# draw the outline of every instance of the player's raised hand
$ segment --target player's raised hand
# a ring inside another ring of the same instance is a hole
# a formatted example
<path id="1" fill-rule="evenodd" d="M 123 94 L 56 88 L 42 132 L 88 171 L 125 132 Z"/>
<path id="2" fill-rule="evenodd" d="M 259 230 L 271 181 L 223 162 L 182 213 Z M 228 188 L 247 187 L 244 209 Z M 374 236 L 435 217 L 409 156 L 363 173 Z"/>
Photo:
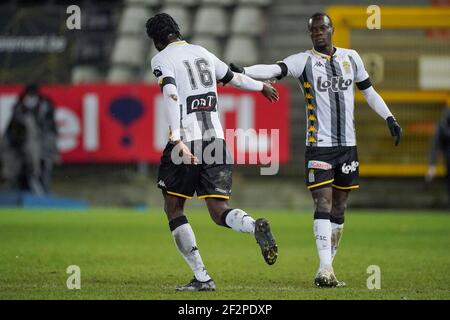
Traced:
<path id="1" fill-rule="evenodd" d="M 191 153 L 190 149 L 180 140 L 179 140 L 175 142 L 176 146 L 175 147 L 181 156 L 183 160 L 183 163 L 187 164 L 191 164 L 195 165 L 199 164 L 199 159 Z"/>
<path id="2" fill-rule="evenodd" d="M 265 97 L 271 102 L 277 101 L 279 100 L 279 96 L 278 92 L 273 86 L 271 82 L 264 82 L 263 88 L 262 91 L 261 91 L 264 96 Z"/>
<path id="3" fill-rule="evenodd" d="M 401 138 L 402 130 L 400 126 L 396 120 L 393 116 L 391 116 L 386 119 L 391 135 L 394 137 L 395 142 L 395 146 L 397 146 L 399 143 Z"/>
<path id="4" fill-rule="evenodd" d="M 231 71 L 238 73 L 246 74 L 245 73 L 245 71 L 243 67 L 233 63 L 231 63 L 230 66 Z"/>

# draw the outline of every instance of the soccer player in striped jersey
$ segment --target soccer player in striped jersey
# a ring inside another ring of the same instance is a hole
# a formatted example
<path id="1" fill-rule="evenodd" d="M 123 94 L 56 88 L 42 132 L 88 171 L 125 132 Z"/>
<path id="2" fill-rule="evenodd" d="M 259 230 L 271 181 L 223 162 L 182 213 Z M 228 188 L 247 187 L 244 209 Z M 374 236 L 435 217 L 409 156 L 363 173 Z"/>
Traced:
<path id="1" fill-rule="evenodd" d="M 223 130 L 218 116 L 219 100 L 217 93 L 217 82 L 234 86 L 243 89 L 260 92 L 271 102 L 278 100 L 278 92 L 269 84 L 254 80 L 244 75 L 232 72 L 226 64 L 204 48 L 182 41 L 178 25 L 168 14 L 160 13 L 149 19 L 146 24 L 147 32 L 159 52 L 153 58 L 151 62 L 152 70 L 161 86 L 170 133 L 169 141 L 162 155 L 158 176 L 158 187 L 162 189 L 164 200 L 164 208 L 169 221 L 169 226 L 178 249 L 194 273 L 193 281 L 176 289 L 182 291 L 204 291 L 215 290 L 215 284 L 206 270 L 198 249 L 194 233 L 184 213 L 185 200 L 192 198 L 195 192 L 198 198 L 204 199 L 212 219 L 216 224 L 244 233 L 253 234 L 267 264 L 274 264 L 279 253 L 267 219 L 261 218 L 256 220 L 243 210 L 230 207 L 228 201 L 231 195 L 232 175 L 232 160 L 225 143 Z"/>
<path id="2" fill-rule="evenodd" d="M 231 69 L 236 72 L 240 72 L 256 79 L 262 80 L 290 76 L 298 79 L 306 101 L 306 116 L 307 120 L 305 161 L 306 185 L 311 192 L 315 207 L 314 218 L 314 232 L 320 263 L 315 279 L 315 284 L 319 287 L 328 287 L 345 286 L 344 282 L 337 280 L 334 274 L 332 263 L 337 251 L 344 227 L 344 215 L 350 191 L 358 187 L 359 174 L 354 121 L 354 83 L 361 92 L 371 108 L 386 121 L 391 134 L 395 139 L 395 146 L 400 142 L 401 128 L 380 95 L 374 89 L 362 60 L 356 50 L 334 47 L 332 43 L 333 26 L 330 17 L 323 13 L 316 13 L 308 21 L 308 28 L 313 45 L 312 49 L 292 55 L 273 65 L 256 65 L 243 68 L 231 63 Z"/>

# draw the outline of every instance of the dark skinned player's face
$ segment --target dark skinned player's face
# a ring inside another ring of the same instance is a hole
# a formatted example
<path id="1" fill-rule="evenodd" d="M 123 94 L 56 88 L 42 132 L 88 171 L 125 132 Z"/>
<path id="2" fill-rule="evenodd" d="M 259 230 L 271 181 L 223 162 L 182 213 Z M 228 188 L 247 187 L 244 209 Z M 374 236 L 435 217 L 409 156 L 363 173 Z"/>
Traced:
<path id="1" fill-rule="evenodd" d="M 315 49 L 320 52 L 326 50 L 327 48 L 332 49 L 332 40 L 333 28 L 329 20 L 326 16 L 321 16 L 310 20 L 309 25 L 309 31 L 312 42 Z"/>

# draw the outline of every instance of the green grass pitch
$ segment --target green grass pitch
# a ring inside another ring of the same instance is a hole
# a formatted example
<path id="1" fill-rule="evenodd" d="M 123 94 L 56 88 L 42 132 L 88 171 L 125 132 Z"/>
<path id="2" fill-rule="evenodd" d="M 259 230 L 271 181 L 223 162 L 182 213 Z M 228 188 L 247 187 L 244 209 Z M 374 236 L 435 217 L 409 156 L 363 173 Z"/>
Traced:
<path id="1" fill-rule="evenodd" d="M 444 213 L 428 212 L 348 211 L 343 239 L 334 264 L 336 275 L 347 283 L 348 288 L 330 289 L 314 288 L 313 281 L 318 262 L 312 230 L 312 214 L 289 211 L 248 211 L 253 217 L 268 217 L 279 246 L 279 258 L 275 265 L 269 266 L 265 264 L 253 236 L 217 226 L 211 221 L 206 211 L 190 210 L 189 219 L 196 234 L 198 245 L 204 261 L 217 286 L 217 292 L 197 293 L 175 293 L 174 288 L 189 281 L 193 275 L 175 247 L 164 215 L 161 210 L 153 209 L 144 212 L 122 209 L 103 209 L 67 212 L 52 210 L 5 210 L 0 210 L 0 299 L 244 299 L 450 299 L 450 216 Z M 70 264 L 81 267 L 81 290 L 69 290 L 66 285 L 67 277 L 66 269 Z M 368 290 L 367 285 L 367 267 L 375 264 L 381 268 L 381 290 Z"/>

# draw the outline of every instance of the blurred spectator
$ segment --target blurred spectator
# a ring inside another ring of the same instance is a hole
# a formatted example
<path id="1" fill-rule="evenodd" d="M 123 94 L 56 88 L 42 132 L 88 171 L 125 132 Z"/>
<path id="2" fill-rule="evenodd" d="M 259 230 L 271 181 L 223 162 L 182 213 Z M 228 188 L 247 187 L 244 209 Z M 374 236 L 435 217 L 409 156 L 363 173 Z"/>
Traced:
<path id="1" fill-rule="evenodd" d="M 54 115 L 54 109 L 53 104 L 50 99 L 40 93 L 37 85 L 33 84 L 26 87 L 14 107 L 12 116 L 4 137 L 2 144 L 3 170 L 3 174 L 11 189 L 19 191 L 28 191 L 40 195 L 49 193 L 50 189 L 52 169 L 55 162 L 59 162 L 59 157 L 56 144 L 57 130 Z"/>
<path id="2" fill-rule="evenodd" d="M 436 129 L 431 148 L 430 153 L 430 163 L 426 179 L 429 182 L 433 180 L 436 174 L 436 168 L 439 148 L 441 150 L 446 162 L 447 174 L 446 173 L 449 207 L 450 205 L 450 108 L 444 111 L 442 118 L 439 123 Z"/>

